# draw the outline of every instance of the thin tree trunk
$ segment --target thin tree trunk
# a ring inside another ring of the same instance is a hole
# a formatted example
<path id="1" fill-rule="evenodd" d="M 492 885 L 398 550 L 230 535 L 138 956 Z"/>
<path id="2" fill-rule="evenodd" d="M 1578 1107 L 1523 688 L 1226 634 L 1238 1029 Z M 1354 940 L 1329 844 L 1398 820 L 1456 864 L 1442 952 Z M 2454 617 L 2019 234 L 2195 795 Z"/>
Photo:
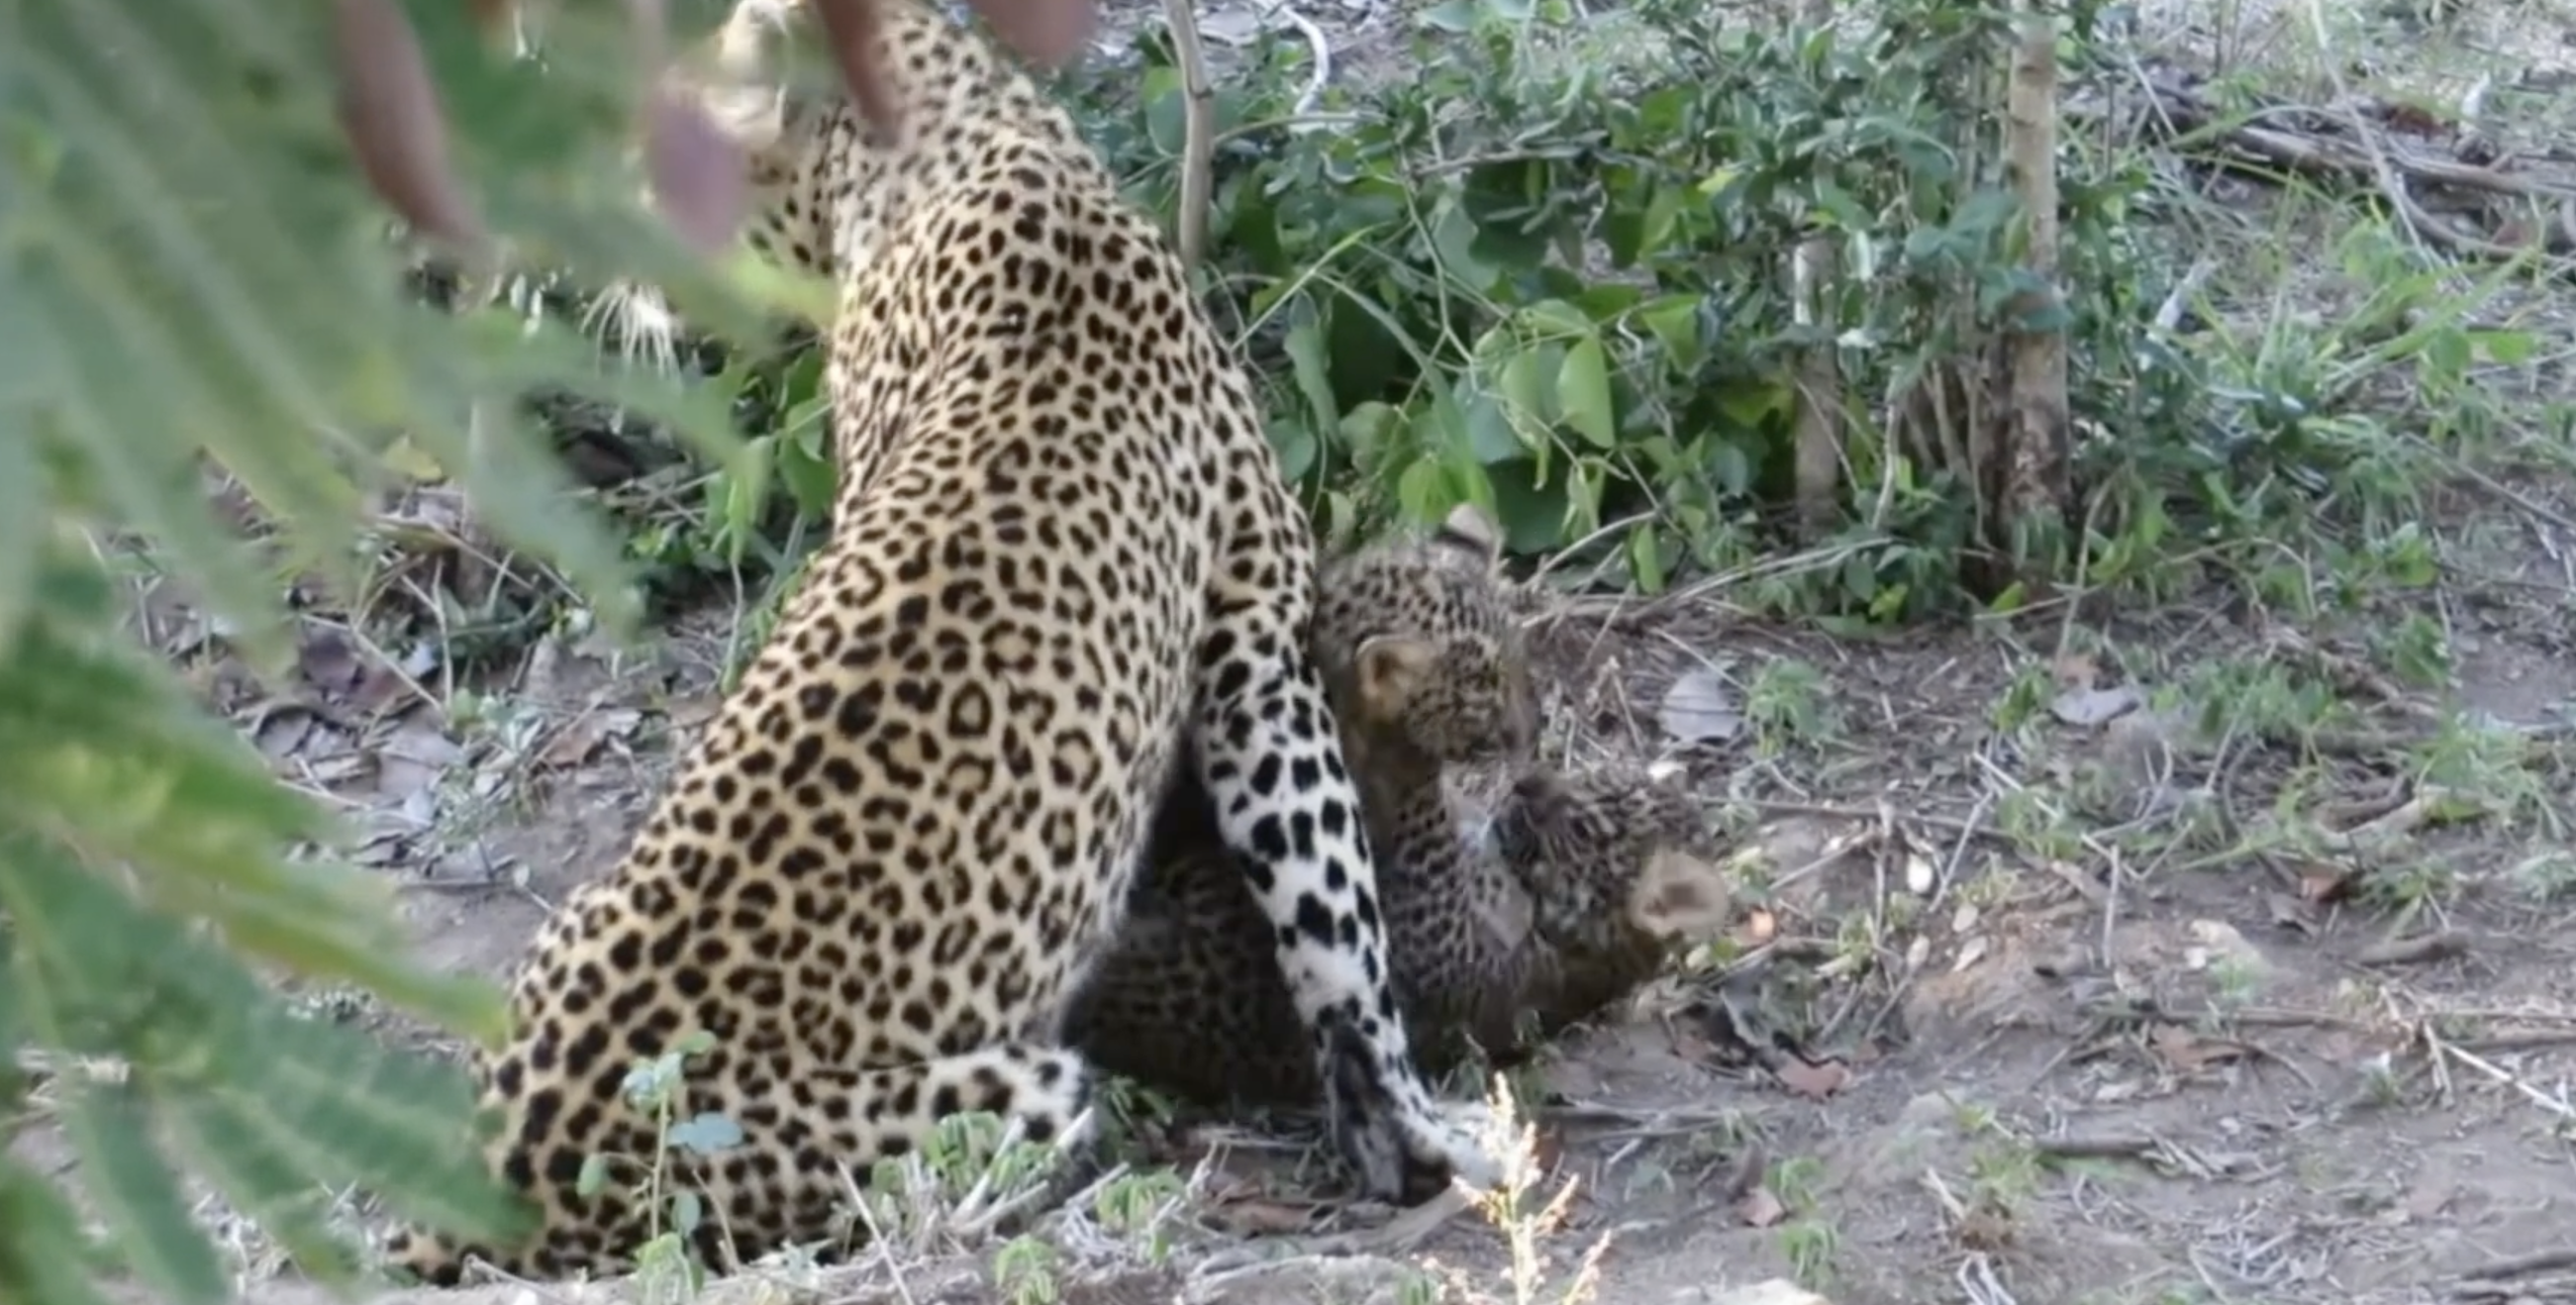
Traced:
<path id="1" fill-rule="evenodd" d="M 2008 530 L 2049 522 L 2063 527 L 2070 509 L 2066 343 L 2062 326 L 2053 320 L 2034 330 L 2021 326 L 2034 315 L 2062 319 L 2058 287 L 2059 198 L 2054 166 L 2057 118 L 2054 20 L 2036 4 L 2026 7 L 2011 71 L 2006 142 L 2010 175 L 2028 223 L 2025 267 L 2044 284 L 2017 297 L 2010 306 L 2014 321 L 2008 328 L 2011 406 L 2002 518 Z"/>

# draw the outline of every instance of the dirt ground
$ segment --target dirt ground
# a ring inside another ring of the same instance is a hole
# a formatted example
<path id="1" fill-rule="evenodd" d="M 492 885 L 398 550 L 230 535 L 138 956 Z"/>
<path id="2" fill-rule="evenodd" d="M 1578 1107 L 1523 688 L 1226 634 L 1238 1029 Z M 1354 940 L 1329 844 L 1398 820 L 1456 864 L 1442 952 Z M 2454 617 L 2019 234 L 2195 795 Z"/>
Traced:
<path id="1" fill-rule="evenodd" d="M 1685 1303 L 1768 1278 L 1795 1280 L 1837 1302 L 2388 1302 L 2576 1299 L 2576 923 L 2545 853 L 2564 844 L 2539 814 L 2438 823 L 2405 759 L 2461 712 L 2526 729 L 2553 784 L 2561 706 L 2576 690 L 2558 526 L 2461 496 L 2457 585 L 2440 590 L 2465 666 L 2454 691 L 2408 695 L 2366 670 L 2332 631 L 2297 633 L 2198 609 L 2071 626 L 2083 651 L 1973 630 L 1868 642 L 1786 633 L 1731 619 L 1719 593 L 1657 603 L 1554 602 L 1538 625 L 1554 749 L 1576 766 L 1611 754 L 1684 765 L 1717 816 L 1746 821 L 1746 920 L 1735 939 L 1517 1075 L 1554 1167 L 1537 1200 L 1578 1179 L 1564 1217 L 1538 1233 L 1554 1299 L 1597 1245 L 1597 1301 Z M 704 718 L 734 615 L 695 616 L 650 660 L 621 662 L 583 640 L 547 640 L 508 683 L 428 706 L 358 650 L 317 637 L 302 696 L 242 716 L 285 773 L 332 793 L 379 831 L 371 845 L 434 964 L 499 976 L 552 900 L 618 856 L 676 736 Z M 1275 1147 L 1228 1159 L 1184 1215 L 1183 1250 L 1156 1272 L 1115 1247 L 1061 1272 L 1065 1301 L 1415 1301 L 1441 1271 L 1482 1295 L 1509 1301 L 1510 1222 L 1463 1213 L 1402 1248 L 1362 1218 L 1342 1231 L 1363 1250 L 1225 1278 L 1205 1265 L 1310 1243 L 1310 1197 Z M 2213 668 L 2311 666 L 2351 712 L 2348 743 L 2229 741 L 2228 704 L 2199 700 Z M 999 1301 L 986 1257 L 821 1272 L 751 1276 L 710 1298 Z M 634 1299 L 632 1289 L 501 1286 L 381 1299 Z M 1159 1156 L 1182 1166 L 1258 1130 L 1215 1124 L 1163 1134 Z M 314 1289 L 269 1277 L 247 1300 L 319 1300 Z M 2370 885 L 2439 883 L 2397 911 Z M 2264 823 L 2294 807 L 2304 838 L 2266 841 Z M 1997 728 L 2017 696 L 2040 704 L 2028 721 Z M 256 1234 L 229 1228 L 258 1276 Z"/>
<path id="2" fill-rule="evenodd" d="M 1683 767 L 1716 817 L 1742 831 L 1745 916 L 1736 935 L 1514 1076 L 1550 1164 L 1538 1201 L 1577 1180 L 1560 1219 L 1343 1217 L 1303 1199 L 1291 1144 L 1264 1147 L 1244 1122 L 1177 1123 L 1154 1134 L 1155 1156 L 1187 1168 L 1222 1151 L 1176 1223 L 1181 1249 L 1160 1270 L 1087 1233 L 1055 1283 L 1065 1303 L 1429 1301 L 1514 1298 L 1512 1234 L 1526 1232 L 1549 1263 L 1533 1300 L 1562 1301 L 1592 1254 L 1591 1300 L 1690 1305 L 1764 1279 L 1794 1280 L 1838 1305 L 2576 1301 L 2576 873 L 2564 825 L 2576 491 L 2522 480 L 2507 496 L 2473 480 L 2439 497 L 2440 581 L 2327 626 L 2294 628 L 2224 599 L 1864 641 L 1736 620 L 1721 588 L 1652 603 L 1554 602 L 1538 622 L 1554 751 L 1573 766 L 1613 758 Z M 370 834 L 360 858 L 392 878 L 427 959 L 442 968 L 503 975 L 550 903 L 617 859 L 676 743 L 707 716 L 741 605 L 694 613 L 646 653 L 558 635 L 469 688 L 346 630 L 314 627 L 300 685 L 271 695 L 218 668 L 206 684 L 290 779 L 333 801 Z M 750 1275 L 709 1289 L 707 1300 L 1000 1301 L 988 1247 L 900 1264 Z M 2411 612 L 2436 621 L 2454 658 L 2451 683 L 2417 688 L 2389 670 L 2372 637 Z M 499 1284 L 456 1292 L 386 1292 L 383 1301 L 637 1300 L 635 1287 Z M 319 1291 L 276 1274 L 259 1237 L 207 1208 L 242 1257 L 245 1300 L 319 1301 Z M 395 507 L 434 536 L 470 537 L 460 505 L 430 492 Z M 204 631 L 176 602 L 145 606 L 143 633 L 179 651 Z M 39 1128 L 17 1145 L 69 1168 Z M 1276 1251 L 1281 1264 L 1244 1268 L 1247 1246 Z"/>

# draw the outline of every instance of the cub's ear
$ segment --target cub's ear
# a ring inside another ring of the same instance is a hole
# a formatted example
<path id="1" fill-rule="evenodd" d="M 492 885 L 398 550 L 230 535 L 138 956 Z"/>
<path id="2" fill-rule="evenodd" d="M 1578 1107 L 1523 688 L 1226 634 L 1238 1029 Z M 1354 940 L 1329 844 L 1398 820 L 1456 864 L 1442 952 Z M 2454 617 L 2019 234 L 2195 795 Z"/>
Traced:
<path id="1" fill-rule="evenodd" d="M 1391 720 L 1404 712 L 1430 677 L 1437 653 L 1426 640 L 1398 635 L 1378 635 L 1361 644 L 1356 662 L 1358 692 L 1361 706 L 1371 719 Z"/>
<path id="2" fill-rule="evenodd" d="M 1629 895 L 1628 910 L 1631 922 L 1649 935 L 1669 940 L 1699 941 L 1719 935 L 1731 921 L 1731 878 L 1722 866 L 1676 849 L 1661 846 L 1650 854 Z"/>
<path id="3" fill-rule="evenodd" d="M 1479 564 L 1489 567 L 1499 565 L 1502 552 L 1502 533 L 1490 515 L 1472 503 L 1461 503 L 1448 514 L 1433 537 L 1434 544 L 1458 550 Z"/>

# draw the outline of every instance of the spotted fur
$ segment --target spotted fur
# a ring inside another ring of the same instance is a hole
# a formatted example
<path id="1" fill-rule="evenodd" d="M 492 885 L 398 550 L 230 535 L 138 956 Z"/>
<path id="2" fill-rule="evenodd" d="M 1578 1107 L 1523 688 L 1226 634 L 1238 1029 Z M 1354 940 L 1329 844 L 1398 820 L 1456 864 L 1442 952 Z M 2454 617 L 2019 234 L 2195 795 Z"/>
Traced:
<path id="1" fill-rule="evenodd" d="M 1257 956 L 1286 978 L 1296 1029 L 1343 1150 L 1368 1194 L 1417 1199 L 1494 1168 L 1422 1087 L 1389 984 L 1372 858 L 1322 682 L 1302 643 L 1315 599 L 1312 538 L 1266 444 L 1250 379 L 1196 304 L 1160 230 L 1127 204 L 1066 113 L 982 37 L 921 0 L 879 0 L 882 56 L 906 108 L 900 136 L 876 136 L 840 93 L 790 85 L 779 53 L 814 34 L 801 0 L 743 0 L 714 40 L 702 91 L 723 127 L 751 150 L 763 205 L 751 242 L 774 259 L 828 277 L 838 297 L 825 348 L 840 484 L 829 540 L 616 870 L 574 892 L 542 928 L 512 987 L 513 1035 L 477 1060 L 497 1171 L 528 1200 L 534 1226 L 509 1246 L 461 1246 L 419 1229 L 392 1238 L 390 1261 L 432 1283 L 454 1283 L 467 1253 L 532 1277 L 626 1268 L 649 1223 L 625 1176 L 586 1196 L 577 1181 L 589 1156 L 650 1156 L 655 1129 L 619 1089 L 631 1063 L 704 1029 L 716 1046 L 691 1064 L 681 1115 L 715 1111 L 742 1127 L 742 1143 L 708 1157 L 671 1156 L 708 1211 L 698 1249 L 711 1260 L 836 1239 L 847 1174 L 921 1146 L 939 1118 L 980 1109 L 1020 1119 L 1034 1138 L 1083 1139 L 1094 1070 L 1060 1039 L 1060 1009 L 1115 931 L 1182 745 L 1210 817 L 1267 929 Z"/>
<path id="2" fill-rule="evenodd" d="M 1309 650 L 1324 669 L 1376 846 L 1397 992 L 1424 1068 L 1445 1071 L 1474 1047 L 1503 1052 L 1600 1008 L 1653 977 L 1676 938 L 1708 929 L 1725 908 L 1723 885 L 1702 820 L 1675 789 L 1561 775 L 1526 764 L 1538 723 L 1519 621 L 1499 573 L 1492 523 L 1465 509 L 1434 537 L 1368 548 L 1327 568 Z M 1313 1068 L 1297 1051 L 1295 1010 L 1276 972 L 1244 961 L 1259 954 L 1268 928 L 1198 803 L 1181 794 L 1165 809 L 1143 890 L 1116 948 L 1073 1004 L 1067 1034 L 1099 1066 L 1198 1102 L 1294 1105 L 1314 1097 Z M 1443 786 L 1448 765 L 1514 765 L 1519 778 L 1495 821 L 1492 846 L 1464 838 Z"/>

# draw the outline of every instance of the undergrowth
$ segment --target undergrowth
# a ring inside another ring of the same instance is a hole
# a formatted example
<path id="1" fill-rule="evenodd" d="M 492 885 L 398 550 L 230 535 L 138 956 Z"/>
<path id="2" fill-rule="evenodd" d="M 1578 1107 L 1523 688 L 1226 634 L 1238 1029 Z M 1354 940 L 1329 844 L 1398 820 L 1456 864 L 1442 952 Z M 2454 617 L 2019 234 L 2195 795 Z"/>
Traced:
<path id="1" fill-rule="evenodd" d="M 1367 81 L 1346 71 L 1317 95 L 1305 44 L 1272 40 L 1217 78 L 1215 174 L 1203 292 L 1260 372 L 1273 444 L 1329 540 L 1475 500 L 1496 514 L 1516 555 L 1547 555 L 1563 581 L 1650 594 L 1718 580 L 1744 609 L 1850 626 L 2021 607 L 2030 593 L 1979 591 L 1962 573 L 1979 548 L 1959 472 L 1907 426 L 1910 396 L 1945 372 L 1979 381 L 2011 296 L 2026 287 L 2024 232 L 1990 128 L 2009 31 L 2000 12 L 1909 0 L 1833 30 L 1670 0 L 1578 20 L 1560 2 L 1457 1 L 1420 14 L 1404 77 Z M 2520 263 L 2467 274 L 2347 202 L 2289 181 L 2262 212 L 2207 201 L 2214 171 L 2077 115 L 2061 126 L 2059 275 L 2076 443 L 2076 550 L 2059 570 L 2072 590 L 2156 603 L 2222 583 L 2259 606 L 2309 619 L 2431 582 L 2425 494 L 2461 462 L 2569 417 L 2557 404 L 2518 421 L 2494 384 L 2531 364 L 2537 341 L 2508 305 L 2532 272 Z M 702 473 L 644 524 L 638 545 L 669 580 L 708 571 L 778 583 L 820 529 L 832 488 L 817 354 L 807 339 L 780 353 L 735 352 L 714 378 L 761 433 L 738 474 Z M 1173 224 L 1180 179 L 1182 81 L 1157 26 L 1122 61 L 1068 78 L 1064 89 L 1134 199 Z M 1842 381 L 1843 505 L 1831 533 L 1801 539 L 1786 522 L 1800 352 L 1830 343 Z M 2130 56 L 2076 6 L 2059 51 L 2071 85 L 2114 76 Z M 1840 275 L 1803 322 L 1783 273 L 1800 241 L 1831 239 Z"/>

